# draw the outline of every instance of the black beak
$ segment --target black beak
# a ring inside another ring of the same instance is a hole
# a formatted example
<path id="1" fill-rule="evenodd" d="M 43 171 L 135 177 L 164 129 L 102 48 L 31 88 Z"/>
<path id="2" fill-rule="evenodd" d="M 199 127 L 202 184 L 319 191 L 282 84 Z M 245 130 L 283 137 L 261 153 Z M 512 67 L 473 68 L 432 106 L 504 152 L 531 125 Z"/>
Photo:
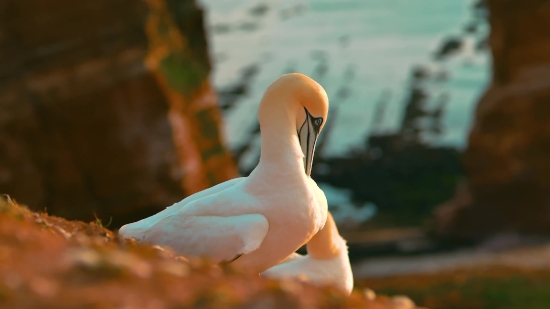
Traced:
<path id="1" fill-rule="evenodd" d="M 301 148 L 304 154 L 304 166 L 306 175 L 310 176 L 315 148 L 316 142 L 319 135 L 321 126 L 323 123 L 323 118 L 321 117 L 316 118 L 311 115 L 308 110 L 304 108 L 306 114 L 306 118 L 304 122 L 300 128 L 297 133 Z"/>

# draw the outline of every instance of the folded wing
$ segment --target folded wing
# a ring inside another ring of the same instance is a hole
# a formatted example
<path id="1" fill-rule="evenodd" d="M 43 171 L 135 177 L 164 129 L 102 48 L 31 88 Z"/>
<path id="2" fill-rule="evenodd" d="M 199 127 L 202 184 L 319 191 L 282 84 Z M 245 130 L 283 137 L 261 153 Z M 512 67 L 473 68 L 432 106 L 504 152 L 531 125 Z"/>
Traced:
<path id="1" fill-rule="evenodd" d="M 141 238 L 141 233 L 155 224 L 159 220 L 174 214 L 176 213 L 192 202 L 216 194 L 233 186 L 245 179 L 244 176 L 226 181 L 217 185 L 199 192 L 187 197 L 181 201 L 170 206 L 156 214 L 136 222 L 125 225 L 119 230 L 119 234 L 124 237 L 131 238 L 129 237 L 137 238 Z"/>
<path id="2" fill-rule="evenodd" d="M 143 232 L 140 241 L 169 247 L 179 254 L 190 257 L 206 256 L 212 258 L 215 262 L 230 261 L 240 254 L 247 254 L 259 248 L 268 231 L 269 225 L 267 220 L 262 214 L 246 214 L 234 216 L 203 216 L 189 215 L 184 212 L 179 212 L 159 220 L 151 227 Z"/>

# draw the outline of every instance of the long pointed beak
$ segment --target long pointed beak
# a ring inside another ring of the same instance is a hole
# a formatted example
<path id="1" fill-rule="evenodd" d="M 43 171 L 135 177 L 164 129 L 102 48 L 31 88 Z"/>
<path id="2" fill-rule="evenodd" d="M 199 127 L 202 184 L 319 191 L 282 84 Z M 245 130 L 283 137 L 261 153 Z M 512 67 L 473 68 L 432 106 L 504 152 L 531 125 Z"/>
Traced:
<path id="1" fill-rule="evenodd" d="M 324 120 L 321 117 L 317 118 L 313 117 L 308 111 L 308 110 L 304 108 L 306 113 L 306 118 L 304 122 L 298 131 L 298 137 L 302 151 L 304 154 L 304 166 L 306 175 L 309 176 L 311 175 L 312 164 L 313 160 L 316 142 L 320 132 L 320 128 Z"/>

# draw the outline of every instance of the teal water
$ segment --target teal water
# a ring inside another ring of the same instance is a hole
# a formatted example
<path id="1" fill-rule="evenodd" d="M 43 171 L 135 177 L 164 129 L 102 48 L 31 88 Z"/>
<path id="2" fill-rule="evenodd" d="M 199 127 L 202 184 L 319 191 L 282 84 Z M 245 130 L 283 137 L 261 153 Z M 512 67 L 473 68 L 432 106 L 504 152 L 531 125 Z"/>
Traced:
<path id="1" fill-rule="evenodd" d="M 469 0 L 328 0 L 290 1 L 202 0 L 208 12 L 208 24 L 212 26 L 222 24 L 230 26 L 231 31 L 223 33 L 210 32 L 211 54 L 215 61 L 214 84 L 219 87 L 229 84 L 237 79 L 242 67 L 258 62 L 260 71 L 251 83 L 251 93 L 226 115 L 226 135 L 229 144 L 234 147 L 248 139 L 247 131 L 257 122 L 256 112 L 258 104 L 265 88 L 280 75 L 289 70 L 301 72 L 318 80 L 325 88 L 333 106 L 339 106 L 338 114 L 328 120 L 336 125 L 326 150 L 328 155 L 340 155 L 362 144 L 372 124 L 372 113 L 384 90 L 391 92 L 381 130 L 394 130 L 399 124 L 410 71 L 413 64 L 430 63 L 430 55 L 445 36 L 459 34 L 472 15 Z M 451 98 L 444 117 L 445 135 L 430 142 L 464 147 L 476 101 L 488 82 L 489 76 L 489 60 L 487 54 L 483 53 L 471 58 L 468 65 L 462 56 L 444 65 L 450 74 L 450 81 L 433 86 L 435 92 L 448 92 Z M 315 51 L 323 51 L 326 56 L 327 73 L 323 76 L 314 75 L 319 62 L 311 56 Z M 259 17 L 249 14 L 249 9 L 262 2 L 269 8 L 264 16 Z M 255 164 L 260 140 L 253 140 L 255 147 L 241 164 Z M 350 97 L 340 101 L 337 96 L 338 90 L 345 86 L 351 88 Z M 247 23 L 256 25 L 254 31 L 246 30 L 240 26 Z M 348 81 L 344 76 L 350 69 L 354 70 L 354 78 Z"/>

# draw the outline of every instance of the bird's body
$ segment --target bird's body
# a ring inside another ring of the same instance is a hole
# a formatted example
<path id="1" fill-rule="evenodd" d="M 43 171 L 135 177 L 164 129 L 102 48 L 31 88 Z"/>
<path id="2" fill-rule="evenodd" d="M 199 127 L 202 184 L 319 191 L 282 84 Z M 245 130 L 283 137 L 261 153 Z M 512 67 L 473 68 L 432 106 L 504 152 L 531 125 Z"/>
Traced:
<path id="1" fill-rule="evenodd" d="M 349 294 L 353 288 L 353 276 L 347 250 L 346 241 L 340 236 L 332 217 L 329 213 L 325 226 L 310 241 L 307 246 L 308 255 L 303 256 L 295 253 L 280 264 L 273 267 L 262 273 L 262 277 L 273 278 L 297 278 L 307 281 L 320 284 L 330 284 L 339 288 L 343 291 Z"/>
<path id="2" fill-rule="evenodd" d="M 305 243 L 324 226 L 327 214 L 327 204 L 325 196 L 309 176 L 317 137 L 325 121 L 328 110 L 328 100 L 322 87 L 306 76 L 299 74 L 287 74 L 280 78 L 268 88 L 260 105 L 259 115 L 262 139 L 261 160 L 250 176 L 231 180 L 195 194 L 151 217 L 123 226 L 119 232 L 123 237 L 131 237 L 140 242 L 167 246 L 183 256 L 207 256 L 218 262 L 227 261 L 244 270 L 259 273 L 281 262 Z M 311 114 L 321 116 L 316 118 Z"/>

